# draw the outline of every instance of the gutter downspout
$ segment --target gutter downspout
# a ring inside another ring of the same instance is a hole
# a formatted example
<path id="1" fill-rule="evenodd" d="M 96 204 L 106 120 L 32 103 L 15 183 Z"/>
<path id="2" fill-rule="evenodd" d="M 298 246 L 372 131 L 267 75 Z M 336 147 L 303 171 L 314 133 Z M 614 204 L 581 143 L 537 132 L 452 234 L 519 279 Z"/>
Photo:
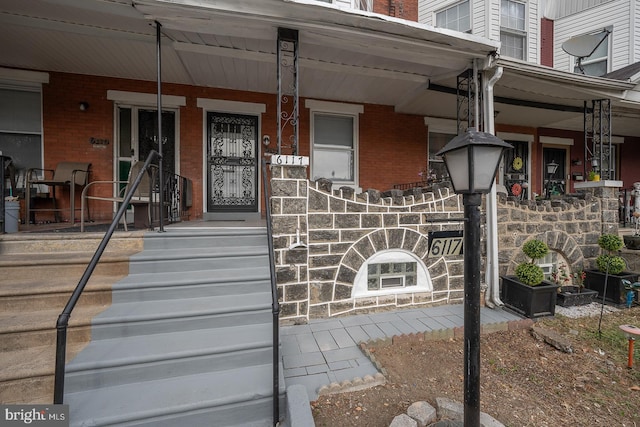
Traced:
<path id="1" fill-rule="evenodd" d="M 499 307 L 504 305 L 499 296 L 499 271 L 498 248 L 497 198 L 496 185 L 493 185 L 490 192 L 486 195 L 486 215 L 487 237 L 487 264 L 485 274 L 485 282 L 487 285 L 487 289 L 485 293 L 485 305 L 491 308 Z M 501 77 L 503 73 L 503 68 L 494 66 L 494 56 L 490 55 L 487 61 L 486 71 L 495 67 L 495 71 L 494 75 L 489 79 L 484 79 L 484 105 L 486 113 L 484 119 L 485 132 L 495 135 L 493 92 L 493 88 L 495 84 Z"/>

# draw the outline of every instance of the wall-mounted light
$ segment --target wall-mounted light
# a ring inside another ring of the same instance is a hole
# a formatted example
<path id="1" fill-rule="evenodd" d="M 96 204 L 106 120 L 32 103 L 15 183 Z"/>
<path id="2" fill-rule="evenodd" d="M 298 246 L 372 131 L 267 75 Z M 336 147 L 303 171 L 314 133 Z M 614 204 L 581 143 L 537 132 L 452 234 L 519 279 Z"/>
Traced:
<path id="1" fill-rule="evenodd" d="M 262 140 L 264 145 L 267 146 L 270 144 L 270 136 L 268 135 L 264 135 Z"/>
<path id="2" fill-rule="evenodd" d="M 85 101 L 83 101 L 79 103 L 79 107 L 80 111 L 87 111 L 89 107 L 89 103 Z"/>

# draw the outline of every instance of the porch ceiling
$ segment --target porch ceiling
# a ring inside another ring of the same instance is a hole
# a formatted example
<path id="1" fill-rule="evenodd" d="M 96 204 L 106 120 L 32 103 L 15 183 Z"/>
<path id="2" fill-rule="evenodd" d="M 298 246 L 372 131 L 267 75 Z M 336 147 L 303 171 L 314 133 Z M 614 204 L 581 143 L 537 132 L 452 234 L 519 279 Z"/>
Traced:
<path id="1" fill-rule="evenodd" d="M 455 88 L 455 76 L 469 67 L 474 58 L 482 60 L 499 45 L 476 36 L 438 29 L 370 13 L 346 12 L 330 5 L 308 0 L 172 0 L 5 0 L 0 3 L 0 38 L 3 48 L 0 66 L 155 81 L 156 77 L 156 42 L 154 20 L 162 24 L 162 69 L 164 82 L 271 93 L 276 93 L 276 40 L 278 27 L 297 29 L 300 35 L 300 69 L 299 92 L 302 97 L 391 105 L 400 112 L 456 119 L 455 96 L 432 88 Z M 582 130 L 582 113 L 510 105 L 512 99 L 580 107 L 585 99 L 601 98 L 608 94 L 619 98 L 626 88 L 612 83 L 596 87 L 588 81 L 576 85 L 557 75 L 543 79 L 525 67 L 506 62 L 504 75 L 495 87 L 497 122 L 536 127 L 554 127 Z M 637 106 L 631 103 L 625 111 L 626 118 L 614 118 L 614 134 L 640 135 Z"/>

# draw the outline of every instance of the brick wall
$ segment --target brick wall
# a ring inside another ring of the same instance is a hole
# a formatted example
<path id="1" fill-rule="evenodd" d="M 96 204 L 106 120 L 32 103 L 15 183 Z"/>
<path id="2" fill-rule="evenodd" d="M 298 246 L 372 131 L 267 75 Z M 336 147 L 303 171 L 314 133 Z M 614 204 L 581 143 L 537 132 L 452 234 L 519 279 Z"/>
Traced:
<path id="1" fill-rule="evenodd" d="M 59 161 L 88 161 L 92 163 L 91 180 L 113 180 L 114 143 L 114 102 L 107 99 L 107 90 L 114 90 L 155 94 L 157 82 L 130 80 L 51 72 L 49 84 L 43 85 L 43 131 L 45 168 L 53 169 Z M 180 174 L 193 181 L 193 206 L 190 211 L 190 219 L 202 217 L 203 195 L 202 161 L 203 157 L 203 111 L 196 106 L 197 98 L 204 98 L 261 103 L 267 104 L 267 112 L 261 116 L 261 132 L 272 136 L 276 134 L 276 113 L 275 96 L 267 94 L 163 83 L 163 95 L 186 96 L 186 106 L 179 109 L 180 167 Z M 111 203 L 90 201 L 91 217 L 98 220 L 111 219 L 112 215 Z M 90 137 L 109 140 L 109 145 L 94 145 L 89 143 Z M 58 196 L 61 202 L 59 207 L 68 208 L 68 192 Z M 89 102 L 89 109 L 80 112 L 79 103 L 83 101 Z M 37 220 L 52 219 L 45 213 L 38 213 Z M 98 190 L 110 196 L 109 189 L 103 187 Z M 68 212 L 62 212 L 63 219 L 68 219 Z M 80 206 L 79 193 L 75 205 Z"/>
<path id="2" fill-rule="evenodd" d="M 547 18 L 541 18 L 541 28 L 540 61 L 542 65 L 553 67 L 554 61 L 554 21 Z"/>
<path id="3" fill-rule="evenodd" d="M 374 0 L 374 12 L 377 13 L 391 16 L 417 22 L 418 20 L 418 0 Z"/>

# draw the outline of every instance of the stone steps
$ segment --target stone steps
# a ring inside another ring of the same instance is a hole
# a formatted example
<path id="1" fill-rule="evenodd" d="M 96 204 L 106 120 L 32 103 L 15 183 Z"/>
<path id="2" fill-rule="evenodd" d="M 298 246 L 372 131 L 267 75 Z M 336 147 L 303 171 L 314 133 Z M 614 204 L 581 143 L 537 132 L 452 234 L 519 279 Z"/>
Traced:
<path id="1" fill-rule="evenodd" d="M 93 233 L 39 233 L 35 234 L 15 233 L 0 236 L 0 269 L 2 276 L 0 283 L 0 403 L 44 404 L 52 402 L 57 319 L 87 267 L 102 237 Z M 109 244 L 75 309 L 71 317 L 67 336 L 68 346 L 67 360 L 71 360 L 91 339 L 91 319 L 111 305 L 111 289 L 114 283 L 126 276 L 128 269 L 129 256 L 142 248 L 142 233 L 117 233 Z"/>

